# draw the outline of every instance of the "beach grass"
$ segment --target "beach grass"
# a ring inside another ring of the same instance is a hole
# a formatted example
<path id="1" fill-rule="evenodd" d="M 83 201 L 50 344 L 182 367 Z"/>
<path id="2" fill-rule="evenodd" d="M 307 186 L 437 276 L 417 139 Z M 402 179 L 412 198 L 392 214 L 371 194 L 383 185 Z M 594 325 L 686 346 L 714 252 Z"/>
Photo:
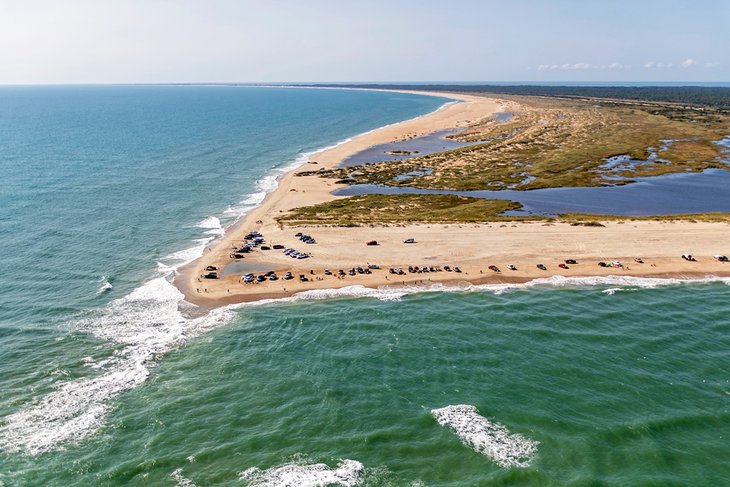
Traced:
<path id="1" fill-rule="evenodd" d="M 561 187 L 579 187 L 630 184 L 634 178 L 729 167 L 716 141 L 730 134 L 730 118 L 721 114 L 707 116 L 707 110 L 699 111 L 695 108 L 651 103 L 627 103 L 541 98 L 516 97 L 522 108 L 506 123 L 488 120 L 475 124 L 453 138 L 477 143 L 467 147 L 397 161 L 379 162 L 316 172 L 318 176 L 334 178 L 346 184 L 376 184 L 434 189 L 467 190 L 495 190 L 508 189 L 525 190 Z M 611 168 L 604 166 L 608 157 L 627 155 L 633 162 Z M 422 174 L 407 178 L 397 177 L 414 171 Z M 313 175 L 314 171 L 300 174 Z"/>
<path id="2" fill-rule="evenodd" d="M 349 197 L 311 206 L 297 208 L 277 219 L 280 224 L 297 225 L 305 224 L 350 226 L 372 224 L 431 223 L 474 223 L 515 219 L 515 217 L 503 216 L 503 212 L 521 209 L 521 204 L 507 200 L 485 199 L 465 197 L 454 195 L 382 195 L 375 194 Z"/>
<path id="3" fill-rule="evenodd" d="M 730 213 L 719 212 L 642 216 L 628 216 L 601 214 L 566 213 L 553 217 L 534 215 L 526 216 L 504 215 L 505 212 L 520 210 L 522 205 L 514 201 L 476 198 L 453 195 L 387 195 L 373 194 L 341 198 L 329 202 L 294 209 L 276 220 L 282 225 L 327 225 L 347 227 L 375 224 L 460 223 L 513 222 L 535 221 L 558 222 L 579 226 L 600 227 L 607 222 L 630 221 L 672 221 L 730 223 Z"/>

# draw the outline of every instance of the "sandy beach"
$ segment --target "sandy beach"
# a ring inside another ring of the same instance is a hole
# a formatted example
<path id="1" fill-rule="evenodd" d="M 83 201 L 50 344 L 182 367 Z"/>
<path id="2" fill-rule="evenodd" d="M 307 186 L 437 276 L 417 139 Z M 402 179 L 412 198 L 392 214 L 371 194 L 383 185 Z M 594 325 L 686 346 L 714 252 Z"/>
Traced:
<path id="1" fill-rule="evenodd" d="M 554 276 L 629 276 L 695 278 L 730 275 L 730 265 L 716 261 L 712 255 L 730 253 L 727 223 L 709 223 L 642 221 L 605 221 L 603 227 L 572 226 L 564 223 L 527 222 L 478 224 L 418 225 L 359 227 L 280 227 L 275 218 L 292 209 L 337 199 L 331 193 L 340 186 L 332 180 L 313 176 L 298 177 L 295 173 L 333 167 L 349 156 L 374 145 L 415 137 L 438 131 L 465 127 L 501 112 L 520 110 L 516 102 L 465 94 L 439 94 L 458 101 L 429 114 L 359 135 L 335 147 L 313 154 L 310 161 L 280 178 L 278 189 L 268 195 L 262 204 L 226 230 L 225 234 L 211 243 L 200 258 L 180 269 L 173 282 L 191 303 L 208 308 L 234 303 L 291 296 L 305 290 L 341 288 L 356 285 L 374 288 L 385 286 L 430 286 L 436 283 L 459 285 L 498 283 L 517 283 Z M 269 245 L 277 244 L 311 254 L 309 259 L 292 259 L 278 250 L 256 250 L 235 261 L 231 257 L 231 249 L 242 244 L 244 235 L 252 231 L 261 232 Z M 262 273 L 269 270 L 277 273 L 280 280 L 249 284 L 240 282 L 244 272 Z M 337 272 L 370 264 L 380 266 L 369 274 L 337 276 Z M 208 265 L 223 271 L 222 279 L 203 279 Z M 313 236 L 318 243 L 312 245 L 303 244 L 295 235 L 298 231 Z M 408 266 L 441 268 L 439 272 L 409 273 Z M 598 267 L 598 261 L 622 261 L 623 268 Z M 685 253 L 693 254 L 698 262 L 687 262 L 680 257 Z M 566 259 L 575 259 L 579 264 L 558 268 Z M 403 268 L 405 275 L 391 274 L 389 268 Z M 296 279 L 281 280 L 285 272 L 291 272 Z M 445 271 L 446 266 L 459 268 L 461 272 Z M 378 246 L 365 245 L 372 240 L 378 241 Z M 536 264 L 544 264 L 548 270 L 537 269 Z M 499 267 L 500 273 L 489 269 L 492 265 Z M 517 270 L 508 270 L 507 264 L 513 264 Z M 416 243 L 403 243 L 411 237 Z"/>

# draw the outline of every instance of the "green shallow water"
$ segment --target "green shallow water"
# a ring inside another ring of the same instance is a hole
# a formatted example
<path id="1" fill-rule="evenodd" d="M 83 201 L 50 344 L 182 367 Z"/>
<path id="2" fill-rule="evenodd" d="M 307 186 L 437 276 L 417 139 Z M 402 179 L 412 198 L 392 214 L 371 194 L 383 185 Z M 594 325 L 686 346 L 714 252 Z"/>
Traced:
<path id="1" fill-rule="evenodd" d="M 365 464 L 364 485 L 608 485 L 723 485 L 730 474 L 730 381 L 730 287 L 717 283 L 642 289 L 628 287 L 612 296 L 602 292 L 606 287 L 567 288 L 536 288 L 507 292 L 427 293 L 405 296 L 399 302 L 364 298 L 279 304 L 239 309 L 231 323 L 168 354 L 153 371 L 150 381 L 120 397 L 103 430 L 78 446 L 33 457 L 15 455 L 3 458 L 6 485 L 67 485 L 176 485 L 170 474 L 181 467 L 183 476 L 198 485 L 242 485 L 237 473 L 253 466 L 265 468 L 293 462 L 337 464 L 338 459 L 353 459 Z M 463 445 L 451 431 L 436 424 L 429 411 L 451 404 L 472 404 L 482 415 L 540 443 L 530 467 L 505 469 Z"/>
<path id="2" fill-rule="evenodd" d="M 363 464 L 362 486 L 618 485 L 727 485 L 730 477 L 730 288 L 723 282 L 661 286 L 642 280 L 587 280 L 579 287 L 563 281 L 505 292 L 376 293 L 372 296 L 276 303 L 200 314 L 188 308 L 168 281 L 178 265 L 201 254 L 203 245 L 275 187 L 274 176 L 311 151 L 367 130 L 436 109 L 444 99 L 391 93 L 324 90 L 204 87 L 2 87 L 0 95 L 0 486 L 240 486 L 240 471 L 323 462 L 333 468 L 343 458 Z M 527 468 L 505 468 L 467 446 L 450 429 L 438 425 L 430 410 L 458 404 L 473 405 L 485 419 L 540 445 Z"/>

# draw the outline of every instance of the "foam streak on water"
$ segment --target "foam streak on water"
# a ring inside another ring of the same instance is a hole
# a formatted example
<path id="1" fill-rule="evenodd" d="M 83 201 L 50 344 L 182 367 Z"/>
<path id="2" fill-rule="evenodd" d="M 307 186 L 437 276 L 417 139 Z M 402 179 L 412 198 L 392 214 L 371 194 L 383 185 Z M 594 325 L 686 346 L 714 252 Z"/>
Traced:
<path id="1" fill-rule="evenodd" d="M 158 277 L 142 285 L 123 298 L 113 301 L 104 309 L 95 311 L 73 324 L 72 328 L 89 333 L 97 337 L 123 346 L 109 358 L 99 363 L 90 362 L 89 366 L 101 371 L 100 376 L 79 379 L 60 384 L 56 390 L 23 409 L 6 417 L 0 428 L 0 450 L 35 455 L 62 447 L 67 443 L 76 443 L 98 430 L 102 426 L 111 407 L 110 401 L 121 393 L 137 387 L 146 381 L 153 366 L 162 355 L 192 338 L 229 321 L 232 315 L 229 309 L 220 308 L 200 318 L 190 319 L 184 318 L 179 309 L 183 305 L 183 295 L 167 281 L 180 267 L 200 257 L 209 243 L 224 232 L 220 219 L 210 215 L 196 225 L 208 236 L 196 240 L 193 246 L 170 254 L 157 263 Z M 228 209 L 225 213 L 235 213 L 239 219 L 253 208 L 261 204 L 267 194 L 275 190 L 282 175 L 303 164 L 316 152 L 333 148 L 352 140 L 348 138 L 328 147 L 311 152 L 302 153 L 289 164 L 272 170 L 255 184 L 259 191 L 247 196 L 238 207 Z M 105 279 L 97 293 L 108 291 L 113 286 Z"/>
<path id="2" fill-rule="evenodd" d="M 231 306 L 231 309 L 277 303 L 289 303 L 330 299 L 367 297 L 385 301 L 398 301 L 405 296 L 418 293 L 431 292 L 490 292 L 498 295 L 515 291 L 544 287 L 573 288 L 608 288 L 600 291 L 608 296 L 627 289 L 651 289 L 664 286 L 669 286 L 705 284 L 719 282 L 730 286 L 730 278 L 711 276 L 695 279 L 655 278 L 620 276 L 569 277 L 553 276 L 548 278 L 540 278 L 525 283 L 509 284 L 492 284 L 474 285 L 466 283 L 462 285 L 447 285 L 440 283 L 435 283 L 428 286 L 416 285 L 386 286 L 378 288 L 371 288 L 359 285 L 304 291 L 290 297 L 264 300 Z"/>
<path id="3" fill-rule="evenodd" d="M 489 458 L 502 467 L 527 467 L 537 451 L 538 442 L 517 434 L 513 434 L 501 424 L 492 422 L 480 415 L 476 407 L 469 405 L 452 405 L 430 411 L 440 426 L 446 426 L 452 429 L 465 445 Z"/>
<path id="4" fill-rule="evenodd" d="M 360 483 L 363 467 L 362 463 L 352 460 L 345 459 L 338 464 L 337 468 L 333 469 L 323 463 L 315 464 L 290 464 L 265 470 L 261 470 L 255 467 L 246 470 L 240 473 L 240 479 L 248 482 L 248 487 L 318 487 L 335 486 L 351 487 Z"/>
<path id="5" fill-rule="evenodd" d="M 227 322 L 233 314 L 222 308 L 202 317 L 191 319 L 185 318 L 179 310 L 183 295 L 164 278 L 157 278 L 138 288 L 125 297 L 111 302 L 106 308 L 93 312 L 75 323 L 75 328 L 121 346 L 108 358 L 94 366 L 102 372 L 95 377 L 78 379 L 63 383 L 54 391 L 27 407 L 6 417 L 0 428 L 0 450 L 34 455 L 62 447 L 66 443 L 76 443 L 99 429 L 111 407 L 110 401 L 123 392 L 137 387 L 146 381 L 152 368 L 165 353 L 193 338 Z"/>

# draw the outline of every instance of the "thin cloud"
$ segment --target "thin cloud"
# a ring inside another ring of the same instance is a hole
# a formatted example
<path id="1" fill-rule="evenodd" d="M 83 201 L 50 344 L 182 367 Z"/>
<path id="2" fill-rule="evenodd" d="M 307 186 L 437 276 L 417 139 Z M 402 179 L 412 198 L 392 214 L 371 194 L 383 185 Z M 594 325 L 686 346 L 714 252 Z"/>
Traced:
<path id="1" fill-rule="evenodd" d="M 644 68 L 651 69 L 661 69 L 672 68 L 674 65 L 671 63 L 666 63 L 650 61 L 644 64 Z"/>
<path id="2" fill-rule="evenodd" d="M 681 63 L 681 66 L 684 68 L 688 68 L 693 66 L 697 64 L 697 62 L 693 59 L 689 58 L 687 59 Z"/>
<path id="3" fill-rule="evenodd" d="M 542 64 L 537 67 L 537 71 L 550 70 L 581 70 L 590 69 L 592 66 L 588 63 L 578 62 L 580 63 L 564 63 L 560 65 L 556 64 L 548 65 L 550 64 Z"/>

